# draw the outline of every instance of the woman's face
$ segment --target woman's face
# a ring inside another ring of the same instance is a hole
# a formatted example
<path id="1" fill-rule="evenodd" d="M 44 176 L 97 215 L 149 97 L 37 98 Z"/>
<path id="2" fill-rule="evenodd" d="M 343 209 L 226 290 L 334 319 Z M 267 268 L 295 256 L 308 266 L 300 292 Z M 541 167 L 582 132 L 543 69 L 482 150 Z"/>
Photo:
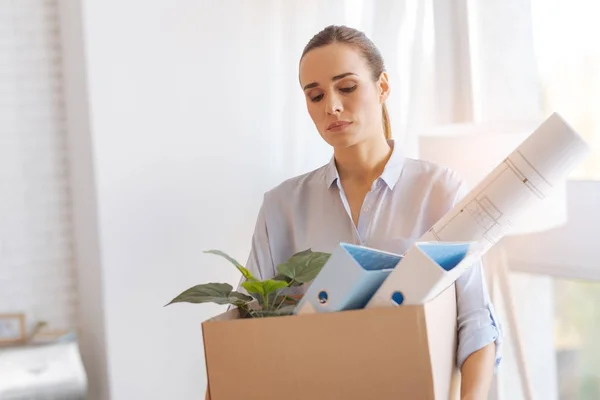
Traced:
<path id="1" fill-rule="evenodd" d="M 382 73 L 377 82 L 373 81 L 371 69 L 359 52 L 348 45 L 336 43 L 310 50 L 302 59 L 300 65 L 300 82 L 305 94 L 308 111 L 319 133 L 327 143 L 334 147 L 348 147 L 383 134 L 382 106 L 389 94 L 389 87 L 386 72 Z"/>

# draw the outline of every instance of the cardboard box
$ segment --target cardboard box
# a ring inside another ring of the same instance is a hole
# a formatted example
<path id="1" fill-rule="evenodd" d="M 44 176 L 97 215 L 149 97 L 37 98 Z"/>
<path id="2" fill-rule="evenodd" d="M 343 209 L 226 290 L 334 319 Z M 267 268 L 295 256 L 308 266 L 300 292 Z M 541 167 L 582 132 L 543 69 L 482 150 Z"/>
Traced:
<path id="1" fill-rule="evenodd" d="M 455 287 L 454 285 L 426 304 L 254 319 L 238 319 L 239 313 L 234 309 L 202 323 L 208 380 L 207 399 L 216 400 L 306 400 L 424 399 L 458 399 L 460 392 L 460 375 L 456 365 L 457 332 Z"/>

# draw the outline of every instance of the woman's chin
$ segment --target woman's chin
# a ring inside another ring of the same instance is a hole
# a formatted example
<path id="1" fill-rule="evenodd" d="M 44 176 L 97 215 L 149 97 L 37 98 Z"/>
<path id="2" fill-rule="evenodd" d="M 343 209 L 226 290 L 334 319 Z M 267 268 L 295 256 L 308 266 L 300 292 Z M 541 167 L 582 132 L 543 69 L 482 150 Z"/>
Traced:
<path id="1" fill-rule="evenodd" d="M 357 143 L 357 135 L 353 134 L 353 132 L 349 131 L 344 131 L 342 132 L 326 132 L 323 137 L 327 143 L 334 147 L 347 147 Z"/>

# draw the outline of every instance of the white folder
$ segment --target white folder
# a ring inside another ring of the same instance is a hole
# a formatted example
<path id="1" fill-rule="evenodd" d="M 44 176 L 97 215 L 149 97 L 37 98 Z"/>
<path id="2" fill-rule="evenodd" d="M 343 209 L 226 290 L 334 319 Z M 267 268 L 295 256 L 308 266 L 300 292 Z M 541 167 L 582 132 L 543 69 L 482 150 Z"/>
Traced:
<path id="1" fill-rule="evenodd" d="M 332 254 L 318 275 L 312 282 L 301 300 L 296 307 L 294 314 L 330 312 L 363 308 L 381 284 L 389 275 L 402 258 L 403 256 L 362 246 L 345 243 L 341 243 Z"/>
<path id="2" fill-rule="evenodd" d="M 463 272 L 479 260 L 478 245 L 474 242 L 417 242 L 409 250 L 394 270 L 382 284 L 367 304 L 366 308 L 385 307 L 400 305 L 412 305 L 423 304 L 434 298 L 454 283 Z"/>

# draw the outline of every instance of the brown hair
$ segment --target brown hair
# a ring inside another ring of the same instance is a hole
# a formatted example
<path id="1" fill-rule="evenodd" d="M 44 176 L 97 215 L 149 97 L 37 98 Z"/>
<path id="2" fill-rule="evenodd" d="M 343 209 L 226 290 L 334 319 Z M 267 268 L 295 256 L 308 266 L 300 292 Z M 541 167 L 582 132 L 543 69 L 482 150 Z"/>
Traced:
<path id="1" fill-rule="evenodd" d="M 302 53 L 301 59 L 311 50 L 334 43 L 341 43 L 346 44 L 358 50 L 367 62 L 372 72 L 372 77 L 374 81 L 378 80 L 381 74 L 385 69 L 384 60 L 379 50 L 369 38 L 361 31 L 345 26 L 330 25 L 314 35 L 305 47 Z M 392 139 L 389 113 L 385 104 L 382 105 L 382 116 L 385 139 Z"/>

